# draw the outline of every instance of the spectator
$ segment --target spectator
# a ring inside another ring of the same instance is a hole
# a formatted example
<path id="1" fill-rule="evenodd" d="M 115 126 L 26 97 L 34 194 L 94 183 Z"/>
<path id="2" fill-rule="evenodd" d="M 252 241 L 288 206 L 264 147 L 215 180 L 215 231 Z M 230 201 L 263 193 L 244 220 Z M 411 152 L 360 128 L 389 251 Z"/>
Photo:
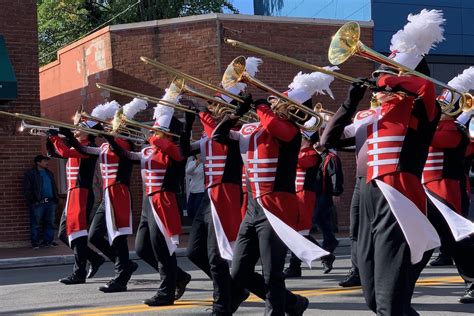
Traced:
<path id="1" fill-rule="evenodd" d="M 27 171 L 24 176 L 24 193 L 30 212 L 31 234 L 31 244 L 33 248 L 57 246 L 58 245 L 54 240 L 54 228 L 55 212 L 57 207 L 58 199 L 57 189 L 52 172 L 47 169 L 50 158 L 42 155 L 38 155 L 34 159 L 35 166 Z M 43 239 L 40 244 L 40 226 L 42 220 L 43 222 Z"/>
<path id="2" fill-rule="evenodd" d="M 189 195 L 187 203 L 187 213 L 190 218 L 193 219 L 202 201 L 204 194 L 205 190 L 204 181 L 204 168 L 202 163 L 200 162 L 199 155 L 197 155 L 189 158 L 186 167 L 186 174 L 189 178 L 189 183 L 188 187 L 189 191 Z"/>

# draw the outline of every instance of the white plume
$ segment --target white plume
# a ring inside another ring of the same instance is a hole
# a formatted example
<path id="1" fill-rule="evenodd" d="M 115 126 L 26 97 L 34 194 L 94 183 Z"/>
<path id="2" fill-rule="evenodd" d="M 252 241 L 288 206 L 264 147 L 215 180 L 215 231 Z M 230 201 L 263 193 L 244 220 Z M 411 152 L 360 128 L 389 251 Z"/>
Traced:
<path id="1" fill-rule="evenodd" d="M 469 91 L 474 89 L 474 67 L 471 66 L 463 71 L 463 72 L 448 82 L 448 85 L 453 88 L 460 91 L 461 93 L 465 93 Z"/>
<path id="2" fill-rule="evenodd" d="M 116 111 L 120 108 L 120 104 L 117 101 L 113 100 L 113 101 L 102 104 L 99 105 L 94 108 L 91 114 L 91 116 L 104 120 L 110 119 L 114 116 Z"/>
<path id="3" fill-rule="evenodd" d="M 334 98 L 333 94 L 330 88 L 330 84 L 334 81 L 334 77 L 320 72 L 315 72 L 307 74 L 304 74 L 300 71 L 294 78 L 292 83 L 288 87 L 293 90 L 303 90 L 307 92 L 307 94 L 311 96 L 316 93 L 325 95 L 325 91 L 333 100 Z M 325 66 L 324 69 L 332 71 L 340 69 L 336 66 Z"/>
<path id="4" fill-rule="evenodd" d="M 258 67 L 263 63 L 262 59 L 254 57 L 249 57 L 247 58 L 246 59 L 246 68 L 245 66 L 246 71 L 250 76 L 255 77 L 256 73 L 259 71 Z"/>
<path id="5" fill-rule="evenodd" d="M 159 102 L 155 108 L 153 118 L 156 120 L 160 118 L 160 116 L 167 115 L 172 116 L 174 112 L 174 109 Z M 177 95 L 173 94 L 171 89 L 166 89 L 165 92 L 164 97 L 163 95 L 162 99 L 176 103 L 178 103 L 181 97 L 181 95 Z"/>
<path id="6" fill-rule="evenodd" d="M 419 56 L 424 56 L 434 47 L 445 39 L 443 35 L 444 30 L 443 25 L 445 21 L 442 10 L 431 10 L 423 9 L 420 13 L 415 15 L 409 14 L 407 20 L 409 21 L 402 30 L 400 30 L 392 36 L 390 49 L 393 51 L 415 54 Z"/>
<path id="7" fill-rule="evenodd" d="M 134 116 L 139 112 L 146 109 L 148 105 L 146 101 L 142 100 L 143 99 L 134 98 L 132 101 L 123 106 L 123 114 L 129 119 L 133 119 Z"/>

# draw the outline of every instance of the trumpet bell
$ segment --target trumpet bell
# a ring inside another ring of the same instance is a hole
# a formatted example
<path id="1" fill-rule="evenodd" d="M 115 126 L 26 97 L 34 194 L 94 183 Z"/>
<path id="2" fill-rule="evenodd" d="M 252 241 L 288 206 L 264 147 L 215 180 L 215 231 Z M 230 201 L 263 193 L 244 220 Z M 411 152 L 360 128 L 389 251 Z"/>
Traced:
<path id="1" fill-rule="evenodd" d="M 360 35 L 360 25 L 356 22 L 349 22 L 344 24 L 333 37 L 328 52 L 328 59 L 332 65 L 339 65 L 343 63 L 353 55 L 357 52 L 359 43 Z"/>

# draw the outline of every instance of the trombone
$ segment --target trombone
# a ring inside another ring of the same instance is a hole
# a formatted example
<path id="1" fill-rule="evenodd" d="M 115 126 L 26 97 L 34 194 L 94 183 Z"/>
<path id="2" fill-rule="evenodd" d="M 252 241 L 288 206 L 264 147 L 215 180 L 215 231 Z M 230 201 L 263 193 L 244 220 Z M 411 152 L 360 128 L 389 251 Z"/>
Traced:
<path id="1" fill-rule="evenodd" d="M 252 77 L 245 71 L 246 61 L 244 56 L 239 56 L 232 61 L 228 66 L 223 76 L 222 85 L 225 87 L 233 86 L 239 82 L 251 84 L 264 91 L 271 93 L 279 99 L 276 107 L 286 107 L 288 115 L 287 113 L 288 118 L 292 118 L 295 123 L 301 128 L 310 131 L 315 131 L 322 124 L 323 118 L 316 112 L 310 109 L 298 102 L 293 100 L 259 80 Z M 313 116 L 316 120 L 313 126 L 307 127 L 303 124 Z"/>
<path id="2" fill-rule="evenodd" d="M 213 112 L 217 118 L 218 117 L 230 112 L 231 110 L 235 110 L 236 106 L 225 101 L 221 101 L 204 93 L 196 91 L 185 84 L 185 80 L 187 80 L 204 87 L 215 92 L 218 92 L 231 98 L 239 102 L 244 102 L 241 97 L 224 89 L 206 82 L 193 76 L 192 76 L 152 59 L 143 56 L 139 58 L 144 62 L 174 75 L 175 76 L 170 87 L 174 85 L 181 93 L 200 98 L 221 106 L 217 107 Z M 254 112 L 250 112 L 240 119 L 244 123 L 249 123 L 254 121 L 258 121 L 258 115 Z"/>
<path id="3" fill-rule="evenodd" d="M 73 120 L 75 126 L 87 120 L 94 121 L 103 125 L 104 129 L 108 132 L 118 133 L 130 136 L 137 139 L 145 139 L 147 138 L 145 134 L 139 131 L 127 128 L 123 126 L 118 130 L 114 130 L 111 122 L 96 117 L 89 114 L 83 109 L 83 104 L 78 109 L 74 115 Z"/>
<path id="4" fill-rule="evenodd" d="M 140 99 L 149 102 L 158 104 L 159 103 L 163 105 L 171 107 L 175 109 L 191 113 L 196 113 L 191 109 L 178 103 L 151 96 L 137 92 L 121 88 L 114 86 L 101 83 L 96 83 L 96 86 L 100 89 L 106 90 L 110 92 L 122 95 Z"/>
<path id="5" fill-rule="evenodd" d="M 65 123 L 58 121 L 40 117 L 19 113 L 13 113 L 2 111 L 0 111 L 0 115 L 3 115 L 12 117 L 26 121 L 32 121 L 36 122 L 43 123 L 54 126 L 52 129 L 60 128 L 61 127 L 69 129 L 74 130 L 80 131 L 94 136 L 99 136 L 104 135 L 123 138 L 128 139 L 134 141 L 144 142 L 144 139 L 138 139 L 131 136 L 116 134 L 108 132 L 84 127 L 71 124 Z M 41 131 L 46 132 L 46 128 Z"/>
<path id="6" fill-rule="evenodd" d="M 332 65 L 337 65 L 341 64 L 354 55 L 383 64 L 398 71 L 400 75 L 412 75 L 422 78 L 451 92 L 452 97 L 450 102 L 442 104 L 442 109 L 443 113 L 451 116 L 455 116 L 463 109 L 472 108 L 473 98 L 471 94 L 461 92 L 440 81 L 425 75 L 417 71 L 411 69 L 373 50 L 368 47 L 360 41 L 360 25 L 356 22 L 348 22 L 341 27 L 334 36 L 331 42 L 328 52 L 328 58 Z M 459 109 L 455 109 L 455 94 L 459 95 Z"/>
<path id="7" fill-rule="evenodd" d="M 112 131 L 114 131 L 115 132 L 125 127 L 123 125 L 133 126 L 134 127 L 147 130 L 153 132 L 163 132 L 163 130 L 156 128 L 152 126 L 129 119 L 123 114 L 123 108 L 120 108 L 115 114 L 115 115 L 112 121 Z M 180 135 L 167 131 L 165 132 L 169 134 L 176 137 L 180 137 Z"/>

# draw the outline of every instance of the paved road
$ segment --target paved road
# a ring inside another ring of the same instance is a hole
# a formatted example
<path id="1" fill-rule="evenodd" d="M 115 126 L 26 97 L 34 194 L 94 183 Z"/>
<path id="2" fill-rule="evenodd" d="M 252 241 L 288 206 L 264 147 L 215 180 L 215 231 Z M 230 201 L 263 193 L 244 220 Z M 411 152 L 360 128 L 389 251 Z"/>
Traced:
<path id="1" fill-rule="evenodd" d="M 56 281 L 59 277 L 64 276 L 71 271 L 71 266 L 60 266 L 5 270 L 0 270 L 0 315 L 163 315 L 208 315 L 212 294 L 210 281 L 188 261 L 184 258 L 179 259 L 180 266 L 192 274 L 193 280 L 183 298 L 176 305 L 169 307 L 150 308 L 140 303 L 142 299 L 153 296 L 159 277 L 144 262 L 139 262 L 140 267 L 130 282 L 129 291 L 123 293 L 105 294 L 97 290 L 98 286 L 106 282 L 111 275 L 112 267 L 110 263 L 104 265 L 94 279 L 83 285 L 65 286 Z M 374 315 L 367 310 L 360 288 L 344 289 L 337 286 L 337 282 L 344 276 L 349 267 L 348 248 L 343 249 L 335 264 L 335 269 L 329 275 L 323 275 L 317 261 L 313 270 L 305 269 L 303 278 L 287 280 L 287 287 L 310 298 L 310 308 L 305 315 Z M 448 268 L 427 268 L 423 273 L 413 298 L 414 306 L 422 315 L 473 315 L 474 305 L 464 305 L 456 302 L 463 292 L 463 285 L 453 266 Z M 263 315 L 263 303 L 256 297 L 252 297 L 240 307 L 237 315 Z"/>

